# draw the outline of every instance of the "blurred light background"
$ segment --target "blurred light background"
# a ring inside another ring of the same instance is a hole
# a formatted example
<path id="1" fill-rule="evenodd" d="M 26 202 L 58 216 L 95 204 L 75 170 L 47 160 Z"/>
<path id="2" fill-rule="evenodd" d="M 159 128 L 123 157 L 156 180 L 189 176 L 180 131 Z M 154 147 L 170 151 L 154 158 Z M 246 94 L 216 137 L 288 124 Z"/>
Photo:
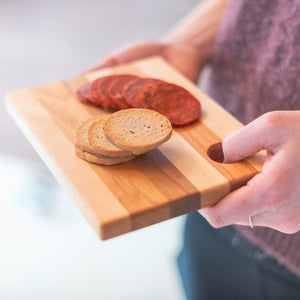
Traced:
<path id="1" fill-rule="evenodd" d="M 165 222 L 104 242 L 100 241 L 74 205 L 71 199 L 62 190 L 33 149 L 5 111 L 4 96 L 6 92 L 40 85 L 73 77 L 93 65 L 111 51 L 128 42 L 158 38 L 198 3 L 196 0 L 126 0 L 89 0 L 85 1 L 73 0 L 0 0 L 0 94 L 2 99 L 0 106 L 0 181 L 1 190 L 0 213 L 0 299 L 6 300 L 65 299 L 79 300 L 108 299 L 170 299 L 175 300 L 184 299 L 183 293 L 176 265 L 176 257 L 180 248 L 182 233 L 183 218 L 178 218 Z"/>

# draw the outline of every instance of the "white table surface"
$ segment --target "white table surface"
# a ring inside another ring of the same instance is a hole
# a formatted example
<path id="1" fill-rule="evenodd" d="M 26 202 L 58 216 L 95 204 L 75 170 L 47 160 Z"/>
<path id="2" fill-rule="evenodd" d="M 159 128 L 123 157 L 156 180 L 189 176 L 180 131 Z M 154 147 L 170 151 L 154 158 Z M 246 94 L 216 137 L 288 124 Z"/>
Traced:
<path id="1" fill-rule="evenodd" d="M 184 299 L 181 283 L 176 264 L 176 258 L 181 245 L 183 218 L 178 218 L 127 234 L 104 242 L 99 239 L 77 209 L 71 200 L 60 187 L 52 176 L 44 168 L 40 169 L 38 164 L 34 165 L 23 160 L 5 156 L 0 156 L 0 178 L 2 195 L 0 205 L 0 299 L 20 299 L 24 300 L 47 299 L 97 300 L 102 299 L 131 299 L 180 300 Z"/>

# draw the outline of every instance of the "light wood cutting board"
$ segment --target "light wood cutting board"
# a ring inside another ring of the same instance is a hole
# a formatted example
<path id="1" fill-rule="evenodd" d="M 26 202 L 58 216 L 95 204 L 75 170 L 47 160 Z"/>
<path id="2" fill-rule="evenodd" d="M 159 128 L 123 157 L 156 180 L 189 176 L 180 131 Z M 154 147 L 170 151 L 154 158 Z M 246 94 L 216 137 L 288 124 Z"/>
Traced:
<path id="1" fill-rule="evenodd" d="M 202 207 L 213 205 L 232 190 L 244 184 L 252 177 L 261 170 L 263 157 L 259 155 L 242 162 L 231 164 L 220 164 L 209 158 L 208 151 L 211 146 L 220 142 L 227 135 L 242 126 L 239 122 L 212 100 L 201 92 L 196 86 L 159 57 L 155 57 L 112 68 L 109 68 L 72 79 L 35 88 L 9 93 L 6 98 L 7 107 L 11 115 L 60 183 L 71 195 L 77 205 L 101 239 L 106 239 L 197 210 Z M 127 163 L 115 166 L 100 166 L 83 161 L 74 155 L 75 128 L 82 122 L 91 116 L 109 114 L 105 110 L 82 104 L 77 99 L 76 90 L 83 84 L 96 78 L 113 73 L 126 73 L 158 78 L 180 85 L 188 90 L 198 98 L 202 106 L 202 115 L 199 121 L 191 125 L 173 130 L 173 134 L 170 140 L 158 148 Z"/>

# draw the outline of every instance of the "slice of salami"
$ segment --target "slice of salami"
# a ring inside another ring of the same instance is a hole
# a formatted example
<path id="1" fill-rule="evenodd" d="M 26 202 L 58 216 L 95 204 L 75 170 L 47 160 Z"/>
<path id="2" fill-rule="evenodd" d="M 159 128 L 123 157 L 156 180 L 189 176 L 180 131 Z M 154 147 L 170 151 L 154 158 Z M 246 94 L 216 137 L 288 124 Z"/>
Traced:
<path id="1" fill-rule="evenodd" d="M 80 87 L 77 91 L 77 95 L 80 101 L 85 104 L 91 104 L 90 86 L 90 84 L 89 83 L 86 84 Z"/>
<path id="2" fill-rule="evenodd" d="M 93 104 L 91 92 L 91 85 L 90 83 L 86 85 L 85 86 L 84 93 L 84 97 L 88 104 Z"/>
<path id="3" fill-rule="evenodd" d="M 107 109 L 113 109 L 111 106 L 111 101 L 109 95 L 109 90 L 110 84 L 118 78 L 118 75 L 108 75 L 110 76 L 105 76 L 98 79 L 92 82 L 90 90 L 92 98 L 93 104 L 101 106 Z"/>
<path id="4" fill-rule="evenodd" d="M 110 75 L 112 76 L 107 76 L 102 82 L 100 89 L 100 95 L 102 103 L 102 106 L 106 109 L 113 110 L 114 108 L 109 94 L 110 86 L 118 79 L 118 75 Z"/>
<path id="5" fill-rule="evenodd" d="M 199 101 L 189 92 L 183 88 L 177 85 L 169 83 L 163 82 L 158 82 L 145 87 L 142 91 L 139 98 L 141 103 L 142 103 L 142 107 L 152 109 L 159 112 L 165 116 L 169 119 L 173 126 L 182 126 L 187 125 L 195 121 L 200 117 L 201 111 L 201 106 Z"/>
<path id="6" fill-rule="evenodd" d="M 139 101 L 141 100 L 139 96 L 140 96 L 141 91 L 148 85 L 155 82 L 162 82 L 161 80 L 152 78 L 140 78 L 131 81 L 124 87 L 123 92 L 123 97 L 129 107 L 134 108 L 141 108 L 143 104 Z"/>
<path id="7" fill-rule="evenodd" d="M 87 85 L 88 85 L 90 84 L 86 84 L 84 85 L 79 88 L 78 87 L 77 93 L 76 91 L 78 97 L 81 102 L 87 104 L 88 102 L 85 98 L 85 89 Z"/>
<path id="8" fill-rule="evenodd" d="M 126 85 L 132 81 L 139 78 L 138 76 L 123 74 L 125 75 L 119 75 L 116 80 L 111 83 L 109 89 L 109 94 L 111 102 L 111 105 L 112 109 L 117 110 L 124 109 L 128 108 L 128 105 L 125 100 L 123 96 L 123 90 Z"/>
<path id="9" fill-rule="evenodd" d="M 95 105 L 100 106 L 102 107 L 103 105 L 102 98 L 100 94 L 101 90 L 101 86 L 103 81 L 106 77 L 102 77 L 94 80 L 90 85 L 91 102 Z"/>

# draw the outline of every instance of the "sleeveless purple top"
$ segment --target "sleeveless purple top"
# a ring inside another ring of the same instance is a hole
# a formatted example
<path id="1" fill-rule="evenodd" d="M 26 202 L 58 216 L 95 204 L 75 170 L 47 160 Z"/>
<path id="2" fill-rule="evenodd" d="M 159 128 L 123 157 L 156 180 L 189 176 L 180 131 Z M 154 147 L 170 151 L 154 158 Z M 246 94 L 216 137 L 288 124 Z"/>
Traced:
<path id="1" fill-rule="evenodd" d="M 232 114 L 245 124 L 251 121 L 266 112 L 276 110 L 300 110 L 300 0 L 232 0 L 229 4 L 224 16 L 221 28 L 217 38 L 210 71 L 205 81 L 204 91 L 217 101 Z M 284 234 L 268 228 L 258 227 L 252 229 L 241 226 L 236 226 L 239 232 L 252 243 L 260 247 L 269 255 L 277 259 L 279 263 L 283 264 L 291 271 L 300 276 L 300 232 L 293 234 Z"/>

